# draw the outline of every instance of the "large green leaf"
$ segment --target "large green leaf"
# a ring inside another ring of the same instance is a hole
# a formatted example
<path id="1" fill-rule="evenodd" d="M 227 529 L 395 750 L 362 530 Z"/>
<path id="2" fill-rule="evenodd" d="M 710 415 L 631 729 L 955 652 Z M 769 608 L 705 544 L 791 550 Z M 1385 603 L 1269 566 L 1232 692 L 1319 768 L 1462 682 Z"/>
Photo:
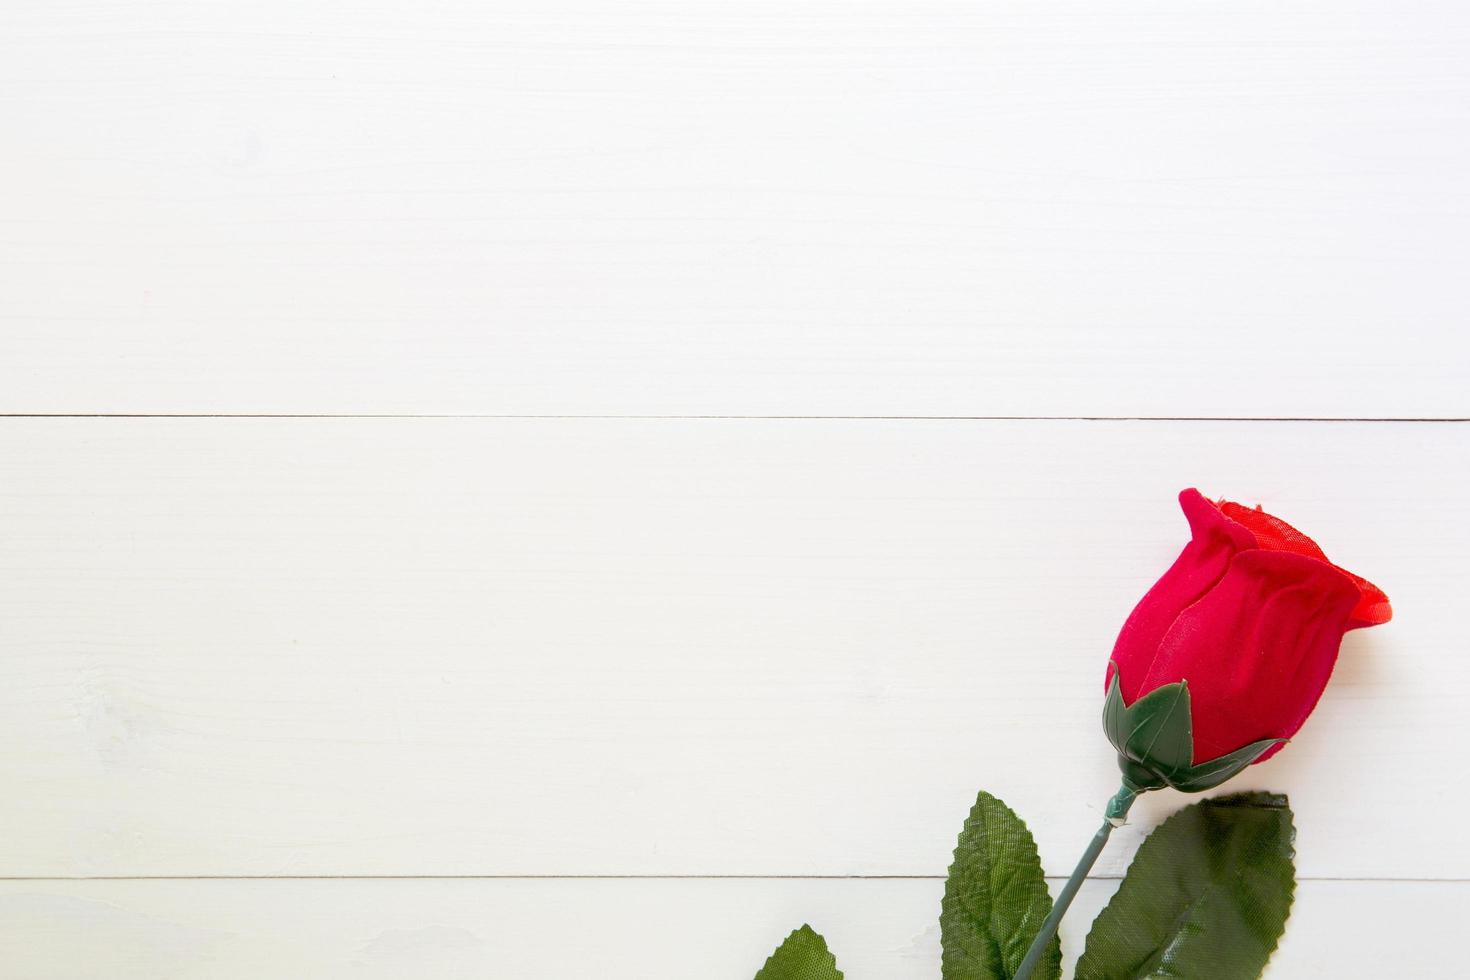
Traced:
<path id="1" fill-rule="evenodd" d="M 1266 793 L 1246 793 L 1199 802 L 1171 816 L 1145 840 L 1113 899 L 1095 921 L 1076 972 L 1076 980 L 1257 980 L 1283 932 L 1294 894 L 1294 827 L 1286 796 Z"/>
<path id="2" fill-rule="evenodd" d="M 788 936 L 767 961 L 763 968 L 756 974 L 755 980 L 842 980 L 843 974 L 837 969 L 834 956 L 829 951 L 824 939 L 808 925 L 803 925 Z"/>
<path id="3" fill-rule="evenodd" d="M 1025 824 L 1000 800 L 982 791 L 962 829 L 946 883 L 941 912 L 943 980 L 1011 980 L 1050 909 L 1051 903 L 1034 842 Z M 1033 976 L 1034 980 L 1058 980 L 1061 974 L 1059 941 L 1054 938 Z"/>

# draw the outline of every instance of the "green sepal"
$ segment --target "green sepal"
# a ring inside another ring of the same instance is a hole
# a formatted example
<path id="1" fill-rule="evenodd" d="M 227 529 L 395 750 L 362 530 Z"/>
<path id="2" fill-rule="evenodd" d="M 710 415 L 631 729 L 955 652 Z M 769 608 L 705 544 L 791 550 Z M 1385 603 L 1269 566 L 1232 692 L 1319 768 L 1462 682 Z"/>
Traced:
<path id="1" fill-rule="evenodd" d="M 1218 786 L 1242 771 L 1270 748 L 1285 741 L 1284 739 L 1264 739 L 1245 746 L 1232 752 L 1189 768 L 1178 780 L 1170 785 L 1183 792 L 1201 792 Z"/>
<path id="2" fill-rule="evenodd" d="M 836 965 L 835 958 L 828 948 L 824 939 L 808 925 L 803 925 L 789 935 L 768 959 L 764 966 L 755 976 L 754 980 L 843 980 L 843 975 Z"/>
<path id="3" fill-rule="evenodd" d="M 1187 682 L 1181 681 L 1159 687 L 1139 698 L 1131 705 L 1125 705 L 1120 684 L 1120 671 L 1115 663 L 1103 710 L 1103 725 L 1108 738 L 1118 753 L 1125 784 L 1139 792 L 1169 786 L 1184 792 L 1199 792 L 1218 786 L 1238 773 L 1283 739 L 1263 739 L 1194 766 L 1191 703 Z"/>

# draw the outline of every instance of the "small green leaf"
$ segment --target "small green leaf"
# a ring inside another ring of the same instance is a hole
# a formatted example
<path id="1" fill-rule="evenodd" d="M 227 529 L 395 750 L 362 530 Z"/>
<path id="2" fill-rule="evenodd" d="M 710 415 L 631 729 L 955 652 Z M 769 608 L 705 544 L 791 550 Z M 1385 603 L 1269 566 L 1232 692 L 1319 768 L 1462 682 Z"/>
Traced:
<path id="1" fill-rule="evenodd" d="M 1052 905 L 1034 842 L 1025 824 L 1001 800 L 981 791 L 962 830 L 946 882 L 941 914 L 943 980 L 1011 980 Z M 1061 974 L 1059 941 L 1054 938 L 1033 976 L 1034 980 L 1059 980 Z"/>
<path id="2" fill-rule="evenodd" d="M 1076 980 L 1154 980 L 1188 978 L 1215 980 L 1257 980 L 1283 933 L 1294 893 L 1294 827 L 1286 796 L 1266 793 L 1246 793 L 1202 801 L 1171 816 L 1145 840 L 1113 899 L 1094 922 L 1076 972 Z"/>
<path id="3" fill-rule="evenodd" d="M 755 980 L 843 980 L 843 974 L 836 967 L 835 957 L 828 949 L 824 939 L 808 925 L 804 925 L 791 933 L 769 958 L 764 966 L 755 976 Z"/>

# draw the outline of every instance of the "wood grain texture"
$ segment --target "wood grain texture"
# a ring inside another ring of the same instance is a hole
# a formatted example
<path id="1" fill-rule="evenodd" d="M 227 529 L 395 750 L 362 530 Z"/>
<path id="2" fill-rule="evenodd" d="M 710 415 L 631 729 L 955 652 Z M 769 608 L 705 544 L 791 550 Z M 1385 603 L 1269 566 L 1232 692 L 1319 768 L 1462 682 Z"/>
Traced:
<path id="1" fill-rule="evenodd" d="M 0 411 L 15 413 L 223 413 L 1399 417 L 1469 417 L 1466 268 L 1470 6 L 1444 2 L 1047 3 L 686 1 L 615 4 L 585 0 L 155 3 L 26 3 L 0 10 L 0 124 L 7 156 L 0 198 Z"/>
<path id="2" fill-rule="evenodd" d="M 999 793 L 1029 821 L 1052 873 L 1069 869 L 1113 786 L 1098 718 L 1103 660 L 1123 616 L 1184 540 L 1172 495 L 1186 483 L 1278 509 L 1395 598 L 1394 623 L 1350 638 L 1322 708 L 1286 753 L 1231 785 L 1291 793 L 1304 881 L 1270 979 L 1440 976 L 1470 890 L 1469 789 L 1445 761 L 1470 758 L 1470 666 L 1461 637 L 1470 531 L 1470 426 L 1452 424 L 653 420 L 591 416 L 1055 416 L 1453 418 L 1470 417 L 1467 262 L 1470 258 L 1470 7 L 1434 0 L 1057 3 L 510 0 L 76 3 L 0 6 L 0 413 L 586 416 L 582 420 L 0 420 L 0 974 L 37 980 L 748 978 L 781 936 L 804 920 L 826 932 L 851 979 L 937 977 L 940 876 L 976 788 Z M 1144 832 L 1184 800 L 1160 793 L 1141 802 L 1097 870 L 1120 874 Z M 1069 962 L 1116 881 L 1091 880 L 1063 934 Z M 365 875 L 780 875 L 746 879 L 361 878 Z"/>
<path id="3" fill-rule="evenodd" d="M 259 980 L 263 977 L 310 977 L 314 980 L 499 980 L 559 980 L 594 976 L 604 980 L 748 980 L 788 930 L 807 920 L 827 936 L 849 980 L 934 980 L 939 974 L 938 881 L 663 880 L 577 881 L 338 880 L 0 882 L 0 952 L 11 974 L 33 980 L 64 980 L 100 976 L 115 980 Z M 1377 939 L 1425 930 L 1430 936 L 1451 937 L 1470 892 L 1466 883 L 1312 881 L 1301 883 L 1286 935 L 1264 980 L 1443 976 L 1445 951 L 1433 942 L 1398 944 Z M 1065 960 L 1076 961 L 1089 922 L 1118 884 L 1114 881 L 1088 881 L 1063 929 Z"/>
<path id="4" fill-rule="evenodd" d="M 8 875 L 939 875 L 977 787 L 998 793 L 1032 824 L 1048 868 L 1066 870 L 1093 830 L 1116 771 L 1099 726 L 1104 660 L 1124 615 L 1182 545 L 1186 529 L 1172 497 L 1182 484 L 1266 505 L 1316 535 L 1336 560 L 1380 583 L 1397 602 L 1392 625 L 1351 635 L 1324 703 L 1290 749 L 1231 785 L 1288 791 L 1297 810 L 1304 877 L 1470 878 L 1465 781 L 1446 777 L 1445 760 L 1470 757 L 1470 665 L 1458 640 L 1470 539 L 1470 425 L 1328 423 L 439 420 L 8 420 L 0 425 L 0 641 L 8 669 L 0 721 L 0 782 L 8 793 L 0 865 Z M 1144 831 L 1182 799 L 1158 793 L 1142 801 L 1098 870 L 1117 874 Z"/>

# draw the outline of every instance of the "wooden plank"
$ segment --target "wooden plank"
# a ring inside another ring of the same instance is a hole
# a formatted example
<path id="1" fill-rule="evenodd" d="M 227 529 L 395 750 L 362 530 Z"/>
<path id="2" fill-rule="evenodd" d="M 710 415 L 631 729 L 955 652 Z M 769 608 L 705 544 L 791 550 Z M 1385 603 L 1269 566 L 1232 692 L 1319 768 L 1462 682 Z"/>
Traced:
<path id="1" fill-rule="evenodd" d="M 1182 545 L 1186 530 L 1172 498 L 1185 483 L 1271 507 L 1317 535 L 1340 562 L 1376 580 L 1399 600 L 1394 624 L 1351 635 L 1324 704 L 1290 749 L 1235 784 L 1290 791 L 1301 819 L 1301 871 L 1308 877 L 1470 878 L 1470 849 L 1460 827 L 1470 788 L 1445 776 L 1444 759 L 1470 757 L 1470 663 L 1462 650 L 1463 556 L 1470 552 L 1470 425 L 1393 423 L 10 419 L 0 425 L 0 641 L 8 670 L 0 717 L 0 782 L 8 793 L 0 865 L 6 875 L 633 874 L 939 874 L 977 787 L 1000 793 L 1033 823 L 1048 867 L 1066 870 L 1092 831 L 1117 773 L 1098 726 L 1104 662 L 1121 619 Z M 1181 803 L 1161 793 L 1134 810 L 1141 829 Z M 1099 869 L 1118 872 L 1138 837 L 1128 830 Z"/>
<path id="2" fill-rule="evenodd" d="M 9 971 L 32 980 L 58 980 L 105 975 L 111 980 L 259 980 L 262 976 L 369 979 L 512 977 L 529 980 L 592 976 L 613 980 L 748 980 L 789 929 L 808 919 L 828 937 L 848 977 L 931 980 L 939 974 L 939 880 L 297 880 L 0 882 L 0 947 Z M 1298 891 L 1287 933 L 1265 979 L 1443 975 L 1448 942 L 1470 893 L 1467 883 L 1307 881 Z M 1116 880 L 1087 883 L 1062 934 L 1068 962 L 1079 954 L 1088 923 L 1116 887 Z M 1427 942 L 1399 943 L 1390 938 L 1411 935 L 1441 937 Z"/>
<path id="3" fill-rule="evenodd" d="M 1109 4 L 883 0 L 863 6 L 718 0 L 616 4 L 583 0 L 450 0 L 429 11 L 401 0 L 318 4 L 232 0 L 207 4 L 12 4 L 0 17 L 7 178 L 0 186 L 0 412 L 1351 417 L 1469 417 L 1467 235 L 1470 6 L 1436 0 Z"/>

